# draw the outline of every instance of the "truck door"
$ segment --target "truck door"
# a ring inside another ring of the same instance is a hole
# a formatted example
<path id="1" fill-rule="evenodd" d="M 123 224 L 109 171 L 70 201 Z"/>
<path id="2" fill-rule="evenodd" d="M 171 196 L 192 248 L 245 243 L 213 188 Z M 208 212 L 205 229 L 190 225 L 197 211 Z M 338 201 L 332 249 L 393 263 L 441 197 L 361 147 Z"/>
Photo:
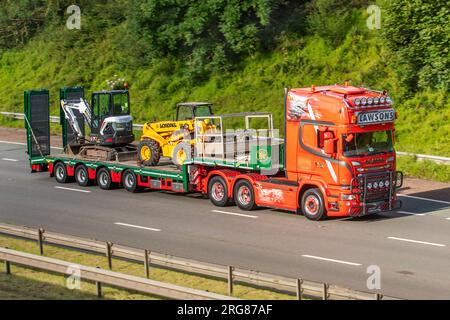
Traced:
<path id="1" fill-rule="evenodd" d="M 25 127 L 27 131 L 27 151 L 30 161 L 50 155 L 50 128 L 49 105 L 49 94 L 48 90 L 44 90 L 32 91 L 34 90 L 24 92 L 24 111 Z"/>
<path id="2" fill-rule="evenodd" d="M 322 177 L 326 183 L 337 184 L 339 180 L 339 167 L 333 156 L 326 153 L 324 149 L 324 129 L 319 122 L 315 123 L 302 123 L 300 131 L 301 135 L 300 140 L 300 145 L 298 161 L 297 165 L 299 173 L 311 174 Z M 327 130 L 335 135 L 334 128 L 328 126 L 326 130 Z"/>

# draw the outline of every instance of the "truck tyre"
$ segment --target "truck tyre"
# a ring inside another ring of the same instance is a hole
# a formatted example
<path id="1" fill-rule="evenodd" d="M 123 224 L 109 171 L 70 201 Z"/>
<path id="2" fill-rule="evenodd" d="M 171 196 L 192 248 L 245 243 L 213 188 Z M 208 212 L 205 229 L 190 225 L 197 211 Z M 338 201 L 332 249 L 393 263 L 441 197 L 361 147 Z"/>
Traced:
<path id="1" fill-rule="evenodd" d="M 138 190 L 137 181 L 137 177 L 135 173 L 131 170 L 127 170 L 123 175 L 123 185 L 125 189 L 129 192 L 134 193 Z"/>
<path id="2" fill-rule="evenodd" d="M 83 165 L 81 165 L 77 167 L 75 171 L 75 179 L 79 186 L 84 187 L 90 186 L 92 183 L 90 179 L 89 178 L 89 174 L 87 168 Z"/>
<path id="3" fill-rule="evenodd" d="M 310 220 L 315 221 L 323 220 L 326 216 L 325 203 L 320 189 L 316 188 L 311 188 L 313 189 L 309 189 L 303 194 L 301 204 L 301 210 L 306 217 Z"/>
<path id="4" fill-rule="evenodd" d="M 234 198 L 235 202 L 240 209 L 246 211 L 251 211 L 257 208 L 255 201 L 255 194 L 254 189 L 250 182 L 246 180 L 241 180 L 237 182 L 234 188 Z"/>
<path id="5" fill-rule="evenodd" d="M 98 171 L 97 176 L 97 183 L 99 187 L 103 190 L 109 190 L 113 189 L 114 185 L 112 181 L 111 175 L 109 170 L 105 168 L 102 168 Z"/>
<path id="6" fill-rule="evenodd" d="M 161 149 L 159 145 L 156 141 L 150 139 L 146 139 L 141 141 L 138 145 L 138 158 L 141 163 L 146 166 L 155 166 L 159 163 L 161 156 Z"/>
<path id="7" fill-rule="evenodd" d="M 61 184 L 65 184 L 70 181 L 69 180 L 65 163 L 59 162 L 54 166 L 53 172 L 54 171 L 55 180 L 59 183 Z"/>
<path id="8" fill-rule="evenodd" d="M 230 204 L 229 203 L 228 190 L 227 185 L 222 177 L 218 176 L 216 176 L 211 179 L 208 185 L 208 196 L 211 201 L 215 206 L 220 207 L 225 207 Z"/>
<path id="9" fill-rule="evenodd" d="M 189 143 L 185 142 L 180 142 L 174 149 L 172 157 L 172 161 L 177 167 L 181 167 L 183 164 L 192 160 L 192 147 Z"/>

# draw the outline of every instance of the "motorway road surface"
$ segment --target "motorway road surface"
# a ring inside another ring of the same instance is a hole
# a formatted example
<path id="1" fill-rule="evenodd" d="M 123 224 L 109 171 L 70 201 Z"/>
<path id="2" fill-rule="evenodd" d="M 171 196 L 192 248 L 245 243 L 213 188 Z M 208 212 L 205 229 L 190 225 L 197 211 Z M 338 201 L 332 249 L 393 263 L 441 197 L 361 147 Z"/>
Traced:
<path id="1" fill-rule="evenodd" d="M 45 173 L 31 174 L 23 145 L 0 142 L 0 222 L 31 227 L 44 227 L 46 230 L 106 241 L 207 262 L 229 265 L 281 275 L 331 283 L 367 292 L 367 268 L 372 265 L 381 267 L 381 292 L 386 295 L 411 299 L 450 299 L 450 188 L 438 191 L 439 201 L 424 199 L 422 192 L 402 198 L 405 206 L 399 211 L 376 216 L 354 219 L 336 219 L 319 222 L 312 222 L 303 217 L 281 211 L 264 209 L 251 212 L 243 212 L 235 207 L 217 209 L 207 200 L 197 196 L 185 196 L 153 191 L 131 195 L 123 190 L 103 191 L 96 187 L 81 189 L 75 184 L 59 185 Z"/>

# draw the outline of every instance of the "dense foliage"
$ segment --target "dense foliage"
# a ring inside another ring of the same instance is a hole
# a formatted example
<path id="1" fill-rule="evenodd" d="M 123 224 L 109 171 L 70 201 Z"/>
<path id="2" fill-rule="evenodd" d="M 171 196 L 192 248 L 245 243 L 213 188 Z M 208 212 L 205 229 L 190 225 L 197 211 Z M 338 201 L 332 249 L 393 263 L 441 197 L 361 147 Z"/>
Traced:
<path id="1" fill-rule="evenodd" d="M 415 1 L 405 0 L 388 1 L 386 18 L 383 32 L 393 53 L 393 57 L 396 64 L 396 70 L 405 88 L 415 91 L 428 88 L 448 90 L 450 83 L 450 2 L 443 0 L 419 0 Z"/>
<path id="2" fill-rule="evenodd" d="M 0 0 L 0 111 L 18 111 L 22 109 L 21 91 L 32 88 L 49 88 L 52 94 L 52 113 L 58 113 L 57 92 L 62 85 L 84 85 L 88 91 L 108 89 L 106 81 L 116 76 L 130 82 L 135 122 L 172 118 L 175 103 L 187 100 L 208 100 L 215 103 L 216 112 L 269 111 L 274 113 L 277 127 L 283 126 L 282 100 L 284 86 L 305 86 L 337 83 L 352 80 L 353 84 L 389 90 L 399 108 L 398 145 L 400 150 L 450 156 L 450 105 L 448 96 L 449 68 L 449 10 L 447 0 L 377 0 L 381 9 L 381 29 L 369 30 L 366 25 L 370 0 L 114 0 Z M 69 15 L 67 8 L 74 3 L 80 6 L 82 15 L 81 30 L 68 30 L 65 25 Z"/>

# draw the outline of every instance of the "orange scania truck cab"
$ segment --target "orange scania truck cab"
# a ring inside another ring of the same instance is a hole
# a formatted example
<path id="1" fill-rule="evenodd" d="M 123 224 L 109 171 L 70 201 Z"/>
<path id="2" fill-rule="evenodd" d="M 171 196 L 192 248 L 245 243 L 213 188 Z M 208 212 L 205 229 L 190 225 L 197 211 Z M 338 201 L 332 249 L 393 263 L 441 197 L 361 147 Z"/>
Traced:
<path id="1" fill-rule="evenodd" d="M 318 220 L 325 216 L 360 216 L 401 208 L 401 203 L 397 198 L 396 190 L 401 186 L 403 179 L 402 173 L 396 171 L 396 154 L 394 149 L 395 133 L 394 123 L 397 117 L 391 98 L 384 92 L 345 85 L 330 86 L 316 87 L 286 90 L 285 105 L 286 112 L 285 165 L 285 178 L 277 180 L 285 182 L 296 195 L 291 197 L 285 197 L 287 207 L 300 209 L 309 219 Z M 262 182 L 260 188 L 267 188 L 266 182 Z"/>

